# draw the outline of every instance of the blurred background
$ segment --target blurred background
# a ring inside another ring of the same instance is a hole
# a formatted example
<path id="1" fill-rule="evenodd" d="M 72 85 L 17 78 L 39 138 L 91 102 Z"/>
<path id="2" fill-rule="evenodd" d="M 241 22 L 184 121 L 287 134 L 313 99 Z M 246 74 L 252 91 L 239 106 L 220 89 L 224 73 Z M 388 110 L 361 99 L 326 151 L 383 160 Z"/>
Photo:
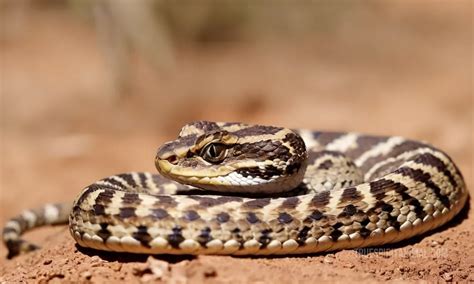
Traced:
<path id="1" fill-rule="evenodd" d="M 64 1 L 2 0 L 0 4 L 1 37 L 0 41 L 1 139 L 1 192 L 0 224 L 20 210 L 50 201 L 72 200 L 84 186 L 104 176 L 132 170 L 154 171 L 153 159 L 157 146 L 177 135 L 182 124 L 196 120 L 234 121 L 326 130 L 358 131 L 384 135 L 401 135 L 428 141 L 447 151 L 459 165 L 468 182 L 472 186 L 473 95 L 472 2 L 466 1 L 293 1 L 181 1 L 76 0 Z"/>

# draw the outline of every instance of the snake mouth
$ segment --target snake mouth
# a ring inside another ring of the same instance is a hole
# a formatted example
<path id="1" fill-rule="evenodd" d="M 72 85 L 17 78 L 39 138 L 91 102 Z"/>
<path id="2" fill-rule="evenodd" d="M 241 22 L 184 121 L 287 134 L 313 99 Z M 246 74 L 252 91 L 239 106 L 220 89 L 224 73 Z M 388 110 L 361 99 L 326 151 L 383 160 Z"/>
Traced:
<path id="1" fill-rule="evenodd" d="M 181 167 L 171 159 L 156 159 L 155 164 L 158 171 L 162 174 L 170 178 L 177 180 L 192 180 L 210 178 L 214 177 L 225 176 L 235 170 L 235 168 L 231 166 L 222 166 L 218 168 L 203 168 L 199 169 L 188 167 Z"/>
<path id="2" fill-rule="evenodd" d="M 174 164 L 168 160 L 166 159 L 157 159 L 155 162 L 157 170 L 161 173 L 165 175 L 171 172 L 172 167 L 173 169 Z"/>
<path id="3" fill-rule="evenodd" d="M 199 171 L 183 168 L 171 162 L 167 159 L 157 159 L 155 163 L 158 170 L 162 175 L 173 180 L 199 188 L 205 189 L 209 187 L 214 188 L 218 186 L 228 186 L 222 176 L 228 175 L 228 172 L 216 171 L 207 170 Z"/>
<path id="4" fill-rule="evenodd" d="M 276 177 L 265 179 L 257 177 L 249 177 L 236 172 L 235 168 L 229 165 L 216 168 L 203 168 L 201 169 L 182 167 L 178 164 L 174 164 L 167 159 L 157 159 L 155 163 L 158 170 L 162 175 L 175 181 L 201 189 L 222 192 L 245 193 L 257 193 L 266 192 L 273 193 L 284 192 L 294 188 L 301 182 L 304 174 L 304 170 L 300 170 L 297 174 L 291 177 L 287 176 L 281 177 Z"/>

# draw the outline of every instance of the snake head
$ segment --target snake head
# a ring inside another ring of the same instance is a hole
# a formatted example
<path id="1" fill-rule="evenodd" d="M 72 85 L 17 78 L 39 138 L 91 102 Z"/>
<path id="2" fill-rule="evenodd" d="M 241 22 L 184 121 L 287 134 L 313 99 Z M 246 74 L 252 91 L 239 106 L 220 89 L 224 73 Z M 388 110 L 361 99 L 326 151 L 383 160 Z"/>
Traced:
<path id="1" fill-rule="evenodd" d="M 165 143 L 159 148 L 155 161 L 156 167 L 161 174 L 173 180 L 199 188 L 208 190 L 226 192 L 272 193 L 288 191 L 298 186 L 302 181 L 306 167 L 307 159 L 306 147 L 301 137 L 291 130 L 286 128 L 238 123 L 220 123 L 204 121 L 199 121 L 184 126 L 176 140 Z"/>

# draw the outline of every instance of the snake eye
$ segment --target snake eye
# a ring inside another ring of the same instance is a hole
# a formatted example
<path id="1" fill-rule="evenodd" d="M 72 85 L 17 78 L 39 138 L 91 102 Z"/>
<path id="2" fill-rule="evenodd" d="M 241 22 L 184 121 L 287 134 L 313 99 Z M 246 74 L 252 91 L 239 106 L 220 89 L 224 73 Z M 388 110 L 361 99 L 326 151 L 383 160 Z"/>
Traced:
<path id="1" fill-rule="evenodd" d="M 225 157 L 227 148 L 225 144 L 219 143 L 211 143 L 207 145 L 206 145 L 201 152 L 201 157 L 207 161 L 213 163 L 217 163 L 222 161 Z"/>

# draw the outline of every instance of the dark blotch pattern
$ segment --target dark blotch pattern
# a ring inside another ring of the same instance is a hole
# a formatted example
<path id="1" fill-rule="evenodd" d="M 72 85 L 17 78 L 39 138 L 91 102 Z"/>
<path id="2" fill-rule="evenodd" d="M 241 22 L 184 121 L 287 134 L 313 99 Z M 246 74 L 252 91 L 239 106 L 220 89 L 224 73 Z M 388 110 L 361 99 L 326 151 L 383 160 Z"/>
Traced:
<path id="1" fill-rule="evenodd" d="M 241 199 L 240 197 L 224 196 L 216 197 L 198 196 L 194 196 L 190 195 L 188 197 L 199 202 L 199 205 L 206 208 L 215 206 L 223 204 L 228 202 L 235 201 L 240 201 Z"/>
<path id="2" fill-rule="evenodd" d="M 287 147 L 282 144 L 281 141 L 268 140 L 258 141 L 259 142 L 247 143 L 235 144 L 233 148 L 231 153 L 232 159 L 243 159 L 241 158 L 255 159 L 259 160 L 263 157 L 270 160 L 277 159 L 286 160 L 290 159 L 292 155 Z"/>
<path id="3" fill-rule="evenodd" d="M 343 210 L 343 212 L 349 216 L 352 216 L 357 213 L 357 210 L 355 206 L 351 204 L 349 205 L 347 205 Z"/>
<path id="4" fill-rule="evenodd" d="M 216 218 L 219 223 L 224 223 L 228 221 L 230 217 L 228 213 L 224 212 L 222 212 L 218 214 Z"/>
<path id="5" fill-rule="evenodd" d="M 384 155 L 380 155 L 367 159 L 361 167 L 360 167 L 364 173 L 365 172 L 372 167 L 377 163 L 387 158 L 388 157 L 395 157 L 403 153 L 421 148 L 425 148 L 428 147 L 428 146 L 419 142 L 408 140 L 394 147 L 388 154 Z"/>
<path id="6" fill-rule="evenodd" d="M 426 215 L 425 210 L 424 212 L 423 208 L 420 203 L 417 199 L 414 198 L 410 200 L 408 204 L 411 205 L 415 206 L 414 211 L 416 213 L 418 218 L 423 219 Z"/>
<path id="7" fill-rule="evenodd" d="M 364 228 L 361 228 L 359 232 L 359 234 L 360 234 L 362 238 L 366 238 L 371 235 L 369 234 L 371 233 L 368 229 Z"/>
<path id="8" fill-rule="evenodd" d="M 284 212 L 282 213 L 280 213 L 278 217 L 278 221 L 282 224 L 287 224 L 292 222 L 293 221 L 293 217 L 290 215 Z"/>
<path id="9" fill-rule="evenodd" d="M 334 229 L 331 233 L 330 235 L 333 241 L 337 241 L 338 238 L 343 234 L 340 230 L 336 229 Z"/>
<path id="10" fill-rule="evenodd" d="M 296 173 L 299 171 L 302 165 L 302 163 L 300 162 L 295 162 L 290 164 L 286 167 L 285 172 L 288 176 L 289 175 Z"/>
<path id="11" fill-rule="evenodd" d="M 121 174 L 117 176 L 119 177 L 126 181 L 129 186 L 129 187 L 134 188 L 138 187 L 137 186 L 137 185 L 131 174 Z"/>
<path id="12" fill-rule="evenodd" d="M 357 142 L 358 147 L 357 147 L 346 152 L 345 154 L 352 159 L 354 159 L 358 158 L 362 154 L 378 144 L 386 141 L 388 137 L 377 137 L 365 135 L 363 135 L 358 137 Z"/>
<path id="13" fill-rule="evenodd" d="M 257 199 L 251 200 L 242 204 L 242 207 L 248 209 L 260 209 L 266 206 L 270 203 L 270 198 L 259 198 L 261 199 Z"/>
<path id="14" fill-rule="evenodd" d="M 319 150 L 315 151 L 309 151 L 308 154 L 308 164 L 314 164 L 314 162 L 324 156 L 328 156 L 328 155 L 336 158 L 341 157 L 345 157 L 345 155 L 343 153 L 335 151 L 323 150 Z"/>
<path id="15" fill-rule="evenodd" d="M 256 213 L 250 212 L 249 212 L 246 217 L 247 221 L 251 224 L 254 224 L 261 221 L 259 219 L 255 214 Z"/>
<path id="16" fill-rule="evenodd" d="M 93 192 L 104 189 L 114 189 L 113 187 L 105 185 L 91 184 L 93 185 L 88 186 L 87 188 L 81 195 L 78 199 L 76 203 L 77 204 L 82 204 L 87 197 Z M 96 201 L 97 203 L 97 198 Z M 110 203 L 110 200 L 109 201 Z"/>
<path id="17" fill-rule="evenodd" d="M 107 190 L 98 194 L 98 195 L 95 200 L 96 203 L 104 204 L 108 204 L 112 202 L 111 201 L 114 195 L 113 191 L 109 190 Z"/>
<path id="18" fill-rule="evenodd" d="M 156 207 L 161 207 L 166 208 L 171 207 L 175 207 L 177 206 L 177 202 L 170 196 L 162 195 L 157 195 L 156 197 L 158 200 L 155 204 Z"/>
<path id="19" fill-rule="evenodd" d="M 117 180 L 112 178 L 113 177 L 108 177 L 104 179 L 103 180 L 103 181 L 111 184 L 121 189 L 125 189 L 127 187 L 124 184 Z"/>
<path id="20" fill-rule="evenodd" d="M 194 221 L 199 219 L 200 217 L 200 216 L 197 212 L 193 210 L 189 210 L 184 213 L 184 218 L 189 221 Z"/>
<path id="21" fill-rule="evenodd" d="M 93 206 L 94 214 L 98 216 L 105 215 L 105 209 L 103 205 L 99 204 L 94 204 Z"/>
<path id="22" fill-rule="evenodd" d="M 321 220 L 324 216 L 324 214 L 318 210 L 314 210 L 316 211 L 313 211 L 309 217 L 311 219 L 316 221 Z"/>
<path id="23" fill-rule="evenodd" d="M 231 196 L 220 196 L 215 199 L 220 203 L 218 204 L 222 204 L 230 202 L 241 202 L 242 200 L 242 198 L 241 197 Z"/>
<path id="24" fill-rule="evenodd" d="M 297 241 L 297 242 L 301 245 L 305 244 L 305 240 L 308 238 L 308 234 L 310 230 L 310 227 L 306 226 L 305 226 L 298 232 Z"/>
<path id="25" fill-rule="evenodd" d="M 254 125 L 256 126 L 252 126 L 245 128 L 241 129 L 237 131 L 233 132 L 233 134 L 240 137 L 247 136 L 255 136 L 267 134 L 274 134 L 283 129 L 279 127 L 268 126 L 264 126 Z"/>
<path id="26" fill-rule="evenodd" d="M 136 217 L 135 210 L 135 208 L 131 207 L 122 207 L 124 208 L 120 208 L 119 218 L 125 218 L 123 219 L 127 218 Z"/>
<path id="27" fill-rule="evenodd" d="M 387 222 L 388 226 L 392 226 L 393 227 L 397 230 L 399 230 L 401 224 L 397 221 L 397 216 L 393 216 L 389 215 L 388 216 Z"/>
<path id="28" fill-rule="evenodd" d="M 360 223 L 362 227 L 364 227 L 370 223 L 370 222 L 369 218 L 364 218 L 366 219 L 363 219 Z"/>
<path id="29" fill-rule="evenodd" d="M 125 193 L 123 197 L 122 198 L 122 202 L 127 205 L 137 205 L 140 203 L 140 199 L 138 194 L 136 193 Z"/>
<path id="30" fill-rule="evenodd" d="M 22 252 L 27 252 L 35 250 L 39 248 L 39 247 L 33 244 L 27 242 L 23 240 L 19 239 L 20 240 L 7 240 L 5 243 L 8 249 L 8 254 L 6 258 L 11 259 Z"/>
<path id="31" fill-rule="evenodd" d="M 200 206 L 208 208 L 208 207 L 212 207 L 220 204 L 220 203 L 217 199 L 212 197 L 198 196 L 189 196 L 189 198 L 193 199 L 199 202 Z"/>
<path id="32" fill-rule="evenodd" d="M 340 222 L 338 222 L 334 224 L 333 227 L 333 228 L 338 229 L 344 225 Z"/>
<path id="33" fill-rule="evenodd" d="M 344 133 L 338 132 L 319 132 L 317 136 L 314 137 L 320 144 L 324 146 L 328 144 L 338 138 L 345 134 Z"/>
<path id="34" fill-rule="evenodd" d="M 217 125 L 217 123 L 209 121 L 197 121 L 189 124 L 186 126 L 193 126 L 204 131 L 204 132 L 208 132 L 218 130 L 221 128 Z"/>
<path id="35" fill-rule="evenodd" d="M 270 237 L 270 233 L 273 231 L 270 229 L 264 229 L 266 230 L 262 230 L 261 235 L 258 240 L 261 244 L 261 248 L 263 249 L 263 248 L 267 247 L 267 245 L 271 242 L 272 238 Z"/>
<path id="36" fill-rule="evenodd" d="M 326 170 L 330 169 L 333 165 L 333 162 L 330 160 L 327 160 L 323 161 L 323 162 L 319 164 L 318 169 L 321 170 Z"/>
<path id="37" fill-rule="evenodd" d="M 283 209 L 295 209 L 301 201 L 300 200 L 298 197 L 289 197 L 284 200 L 285 201 L 281 204 L 280 208 Z"/>
<path id="38" fill-rule="evenodd" d="M 195 145 L 201 141 L 206 137 L 203 136 L 197 137 L 196 134 L 191 134 L 187 136 L 182 136 L 177 140 L 168 142 L 164 144 L 158 149 L 157 156 L 158 157 L 164 154 L 165 153 L 174 152 L 172 151 L 178 147 L 191 147 Z"/>
<path id="39" fill-rule="evenodd" d="M 139 172 L 138 175 L 140 180 L 140 184 L 142 188 L 146 188 L 148 187 L 146 182 L 147 178 L 145 174 L 141 172 Z"/>
<path id="40" fill-rule="evenodd" d="M 241 232 L 240 228 L 237 227 L 235 228 L 231 231 L 233 234 L 237 234 Z"/>
<path id="41" fill-rule="evenodd" d="M 155 209 L 151 209 L 151 217 L 154 218 L 159 219 L 163 219 L 169 216 L 169 215 L 166 210 L 159 208 Z"/>
<path id="42" fill-rule="evenodd" d="M 350 187 L 345 189 L 344 189 L 343 193 L 342 193 L 340 202 L 342 203 L 351 202 L 356 202 L 362 200 L 362 197 L 355 187 Z"/>
<path id="43" fill-rule="evenodd" d="M 149 241 L 150 243 L 152 239 L 151 237 L 147 231 L 147 227 L 145 226 L 138 226 L 137 229 L 137 231 L 132 234 L 133 238 L 134 238 L 139 241 L 142 245 L 148 248 L 150 248 Z"/>
<path id="44" fill-rule="evenodd" d="M 395 172 L 411 178 L 416 181 L 423 183 L 427 188 L 431 189 L 431 190 L 442 203 L 445 207 L 449 208 L 450 207 L 450 203 L 449 198 L 441 193 L 441 189 L 431 180 L 431 175 L 428 173 L 426 173 L 419 169 L 414 169 L 407 167 L 402 167 L 395 171 Z"/>
<path id="45" fill-rule="evenodd" d="M 200 246 L 205 246 L 208 242 L 212 240 L 211 233 L 210 235 L 211 231 L 212 230 L 208 227 L 204 227 L 206 228 L 202 229 L 199 235 L 197 241 L 202 245 Z"/>
<path id="46" fill-rule="evenodd" d="M 311 205 L 314 207 L 323 207 L 329 204 L 330 198 L 330 192 L 328 191 L 324 191 L 315 195 L 311 201 Z"/>
<path id="47" fill-rule="evenodd" d="M 179 244 L 185 240 L 183 236 L 182 235 L 182 228 L 178 226 L 172 229 L 172 233 L 168 235 L 168 238 L 167 238 L 170 245 L 174 248 L 179 248 Z"/>
<path id="48" fill-rule="evenodd" d="M 407 187 L 401 183 L 395 182 L 381 178 L 381 179 L 371 182 L 370 183 L 370 190 L 377 200 L 380 200 L 384 198 L 386 193 L 387 192 L 391 190 L 395 191 L 403 196 L 407 190 Z"/>
<path id="49" fill-rule="evenodd" d="M 393 211 L 393 206 L 384 202 L 380 202 L 382 203 L 380 205 L 376 205 L 376 206 L 380 206 L 383 211 L 390 213 Z"/>
<path id="50" fill-rule="evenodd" d="M 5 227 L 3 230 L 2 234 L 15 233 L 19 233 L 16 229 L 9 227 Z"/>
<path id="51" fill-rule="evenodd" d="M 268 180 L 270 179 L 274 176 L 280 176 L 284 173 L 283 170 L 277 168 L 273 166 L 266 166 L 265 169 L 261 169 L 258 167 L 256 167 L 237 169 L 236 172 L 245 177 L 250 177 L 248 176 L 255 177 L 259 177 L 263 179 Z"/>
<path id="52" fill-rule="evenodd" d="M 111 233 L 108 229 L 107 230 L 108 224 L 106 223 L 100 223 L 100 226 L 101 228 L 97 233 L 98 236 L 101 237 L 104 242 L 110 237 Z"/>

